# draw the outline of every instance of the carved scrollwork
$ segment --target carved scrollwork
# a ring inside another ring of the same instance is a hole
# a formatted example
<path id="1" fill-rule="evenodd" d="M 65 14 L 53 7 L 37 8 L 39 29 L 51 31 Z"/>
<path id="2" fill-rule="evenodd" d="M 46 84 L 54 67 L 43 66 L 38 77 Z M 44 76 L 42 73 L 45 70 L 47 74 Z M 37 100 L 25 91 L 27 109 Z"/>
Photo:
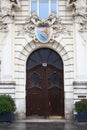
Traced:
<path id="1" fill-rule="evenodd" d="M 84 32 L 87 31 L 87 20 L 82 24 L 80 24 L 79 30 L 80 32 Z"/>
<path id="2" fill-rule="evenodd" d="M 3 32 L 8 32 L 8 25 L 3 23 L 1 17 L 0 18 L 0 31 Z"/>
<path id="3" fill-rule="evenodd" d="M 5 33 L 9 31 L 8 26 L 7 24 L 0 23 L 0 30 L 1 32 L 5 32 Z"/>
<path id="4" fill-rule="evenodd" d="M 61 18 L 57 17 L 55 13 L 51 13 L 51 14 L 47 20 L 47 22 L 53 29 L 53 38 L 57 38 L 60 34 L 66 32 L 67 30 L 67 28 L 63 25 L 62 20 Z"/>
<path id="5" fill-rule="evenodd" d="M 32 38 L 36 37 L 34 36 L 35 34 L 35 27 L 38 26 L 38 25 L 41 21 L 35 13 L 32 13 L 32 15 L 30 17 L 26 18 L 26 21 L 22 29 L 21 33 L 24 34 L 26 33 Z"/>
<path id="6" fill-rule="evenodd" d="M 65 32 L 66 31 L 67 31 L 66 27 L 63 25 L 62 20 L 58 17 L 57 17 L 55 13 L 51 13 L 51 15 L 46 19 L 41 19 L 34 13 L 32 13 L 30 17 L 27 18 L 25 24 L 24 24 L 22 29 L 19 34 L 21 33 L 22 34 L 26 34 L 26 32 L 29 36 L 29 37 L 33 38 L 34 41 L 38 42 L 38 40 L 35 35 L 35 28 L 38 27 L 43 27 L 44 28 L 45 27 L 50 28 L 51 27 L 53 31 L 52 32 L 52 36 L 49 41 L 49 42 L 53 42 L 55 38 L 57 38 L 60 34 Z"/>

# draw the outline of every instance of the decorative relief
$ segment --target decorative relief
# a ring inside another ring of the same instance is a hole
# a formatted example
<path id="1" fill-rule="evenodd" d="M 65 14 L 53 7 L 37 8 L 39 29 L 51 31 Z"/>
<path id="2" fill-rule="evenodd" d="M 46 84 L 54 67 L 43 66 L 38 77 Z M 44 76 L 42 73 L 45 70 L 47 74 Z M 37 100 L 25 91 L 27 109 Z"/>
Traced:
<path id="1" fill-rule="evenodd" d="M 31 87 L 37 85 L 39 85 L 41 79 L 40 78 L 38 74 L 34 72 L 31 76 L 30 79 L 30 83 Z"/>
<path id="2" fill-rule="evenodd" d="M 61 34 L 67 32 L 68 31 L 66 27 L 63 25 L 62 20 L 61 18 L 57 17 L 55 13 L 51 13 L 51 14 L 47 20 L 45 21 L 50 25 L 48 26 L 52 27 L 53 31 L 52 39 L 54 40 L 56 38 Z"/>
<path id="3" fill-rule="evenodd" d="M 3 23 L 11 23 L 14 18 L 15 14 L 15 9 L 20 7 L 20 5 L 19 0 L 1 0 L 1 7 L 2 19 Z"/>
<path id="4" fill-rule="evenodd" d="M 87 19 L 86 19 L 85 23 L 81 25 L 80 26 L 79 31 L 82 32 L 83 32 L 87 31 Z"/>
<path id="5" fill-rule="evenodd" d="M 0 17 L 0 31 L 3 32 L 8 32 L 8 28 L 7 24 L 3 24 L 1 16 Z"/>
<path id="6" fill-rule="evenodd" d="M 8 26 L 7 24 L 2 24 L 4 23 L 0 22 L 0 31 L 3 32 L 8 32 L 9 31 Z"/>
<path id="7" fill-rule="evenodd" d="M 20 7 L 20 5 L 19 0 L 1 0 L 1 19 L 0 30 L 3 31 L 7 31 L 8 29 L 8 24 L 12 23 L 14 21 L 15 13 L 15 9 Z"/>
<path id="8" fill-rule="evenodd" d="M 87 23 L 87 5 L 86 0 L 68 0 L 67 5 L 67 7 L 72 8 L 73 12 L 73 15 L 75 22 L 79 24 L 79 31 L 86 29 L 87 29 L 86 25 Z"/>
<path id="9" fill-rule="evenodd" d="M 62 23 L 61 19 L 57 17 L 55 13 L 51 13 L 51 15 L 47 18 L 49 19 L 39 19 L 39 17 L 34 13 L 32 13 L 30 17 L 27 18 L 25 23 L 22 29 L 19 34 L 21 33 L 22 34 L 26 34 L 26 32 L 29 36 L 30 37 L 36 42 L 38 42 L 38 41 L 42 43 L 47 43 L 49 40 L 49 42 L 53 42 L 55 39 L 56 38 L 62 33 L 67 32 L 67 29 L 66 28 Z"/>
<path id="10" fill-rule="evenodd" d="M 32 39 L 36 40 L 35 33 L 35 27 L 37 27 L 40 22 L 41 24 L 41 21 L 35 13 L 31 13 L 33 14 L 29 17 L 27 18 L 26 19 L 25 25 L 24 23 L 22 30 L 18 33 L 23 35 L 24 34 L 28 34 Z"/>

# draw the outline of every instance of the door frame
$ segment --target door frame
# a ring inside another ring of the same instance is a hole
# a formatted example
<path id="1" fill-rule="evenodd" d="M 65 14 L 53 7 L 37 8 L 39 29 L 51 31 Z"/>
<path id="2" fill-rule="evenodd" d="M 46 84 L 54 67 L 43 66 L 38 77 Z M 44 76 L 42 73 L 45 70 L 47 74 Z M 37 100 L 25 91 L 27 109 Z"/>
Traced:
<path id="1" fill-rule="evenodd" d="M 74 100 L 74 94 L 73 85 L 74 77 L 73 79 L 74 69 L 74 65 L 73 67 L 74 60 L 72 56 L 73 54 L 73 47 L 71 51 L 68 50 L 68 48 L 64 47 L 65 44 L 62 43 L 65 41 L 61 40 L 61 44 L 56 38 L 55 41 L 52 45 L 52 43 L 44 44 L 37 43 L 37 44 L 32 41 L 34 40 L 27 38 L 29 37 L 24 36 L 23 38 L 27 40 L 22 40 L 21 43 L 22 45 L 20 49 L 20 53 L 19 54 L 15 52 L 16 53 L 15 68 L 15 80 L 17 84 L 16 83 L 15 90 L 15 99 L 17 106 L 17 111 L 19 118 L 26 118 L 26 63 L 28 58 L 31 54 L 31 53 L 40 48 L 48 48 L 53 50 L 58 53 L 61 57 L 63 61 L 64 67 L 64 114 L 66 119 L 71 119 L 73 114 Z M 22 69 L 21 70 L 21 71 L 18 70 Z"/>
<path id="2" fill-rule="evenodd" d="M 63 82 L 62 80 L 63 84 L 63 96 L 62 105 L 63 103 L 62 107 L 63 106 L 62 110 L 63 108 L 63 114 L 64 112 L 64 83 L 63 70 L 62 72 L 62 78 Z M 50 49 L 48 50 L 52 50 L 50 51 L 55 52 L 54 50 Z M 31 59 L 30 58 L 30 56 L 29 56 L 27 60 Z M 62 117 L 64 117 L 64 113 L 63 116 L 61 114 L 61 118 Z M 27 69 L 26 70 L 26 77 L 27 75 Z M 39 50 L 38 48 L 36 51 L 35 49 L 35 52 Z M 35 67 L 37 68 L 37 64 Z M 57 55 L 59 55 L 58 52 Z M 43 63 L 42 61 L 41 65 Z M 61 56 L 60 58 L 62 59 Z M 43 67 L 44 68 L 47 66 Z M 26 86 L 27 88 L 27 83 Z M 27 104 L 27 99 L 26 102 Z M 48 116 L 51 117 L 53 116 Z M 26 67 L 27 68 L 27 64 Z M 55 117 L 57 117 L 56 115 Z M 32 56 L 32 53 L 31 54 Z M 52 66 L 52 65 L 51 64 L 51 66 Z M 63 68 L 62 67 L 62 69 L 63 69 Z M 31 72 L 31 69 L 30 70 Z M 27 91 L 26 92 L 27 94 Z M 26 112 L 27 114 L 27 111 Z M 58 117 L 59 117 L 59 116 L 58 115 Z"/>

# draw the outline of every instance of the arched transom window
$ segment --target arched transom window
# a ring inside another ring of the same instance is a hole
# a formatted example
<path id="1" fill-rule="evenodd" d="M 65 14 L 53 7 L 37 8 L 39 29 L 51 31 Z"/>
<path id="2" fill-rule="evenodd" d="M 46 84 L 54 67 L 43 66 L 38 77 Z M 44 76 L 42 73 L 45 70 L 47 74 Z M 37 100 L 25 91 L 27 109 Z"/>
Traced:
<path id="1" fill-rule="evenodd" d="M 55 12 L 57 15 L 58 5 L 58 0 L 30 0 L 31 10 L 31 12 L 36 12 L 38 16 L 42 19 L 46 19 L 51 13 L 51 12 Z"/>

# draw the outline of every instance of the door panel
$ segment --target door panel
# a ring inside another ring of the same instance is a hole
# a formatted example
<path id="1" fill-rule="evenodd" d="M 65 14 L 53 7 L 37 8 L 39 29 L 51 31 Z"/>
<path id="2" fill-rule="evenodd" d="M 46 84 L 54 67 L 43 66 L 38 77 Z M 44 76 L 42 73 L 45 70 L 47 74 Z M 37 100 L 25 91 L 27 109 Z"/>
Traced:
<path id="1" fill-rule="evenodd" d="M 58 69 L 55 67 L 51 65 L 49 65 L 48 68 L 48 78 L 49 76 L 48 81 L 48 95 L 49 99 L 48 97 L 49 107 L 49 111 L 50 109 L 49 114 L 51 116 L 53 115 L 64 116 L 64 96 L 63 81 L 63 72 Z"/>
<path id="2" fill-rule="evenodd" d="M 51 65 L 47 65 L 46 67 L 43 67 L 41 63 L 40 65 L 38 65 L 32 69 L 28 71 L 27 69 L 27 83 L 26 104 L 26 114 L 27 116 L 34 115 L 45 116 L 43 117 L 50 116 L 54 116 L 52 115 L 59 116 L 63 116 L 64 114 L 64 99 L 63 92 L 64 94 L 63 85 L 63 75 L 62 71 L 58 70 L 59 69 Z"/>
<path id="3" fill-rule="evenodd" d="M 41 68 L 38 66 L 37 66 L 32 70 L 27 70 L 27 77 L 26 92 L 26 114 L 27 116 L 34 115 L 40 115 L 41 109 L 41 101 L 42 89 L 42 84 L 41 86 L 42 82 L 41 76 L 42 78 Z"/>
<path id="4" fill-rule="evenodd" d="M 40 108 L 41 100 L 40 102 L 41 96 L 40 92 L 34 92 L 36 93 L 32 93 L 31 96 L 31 113 L 34 114 L 40 114 Z"/>

